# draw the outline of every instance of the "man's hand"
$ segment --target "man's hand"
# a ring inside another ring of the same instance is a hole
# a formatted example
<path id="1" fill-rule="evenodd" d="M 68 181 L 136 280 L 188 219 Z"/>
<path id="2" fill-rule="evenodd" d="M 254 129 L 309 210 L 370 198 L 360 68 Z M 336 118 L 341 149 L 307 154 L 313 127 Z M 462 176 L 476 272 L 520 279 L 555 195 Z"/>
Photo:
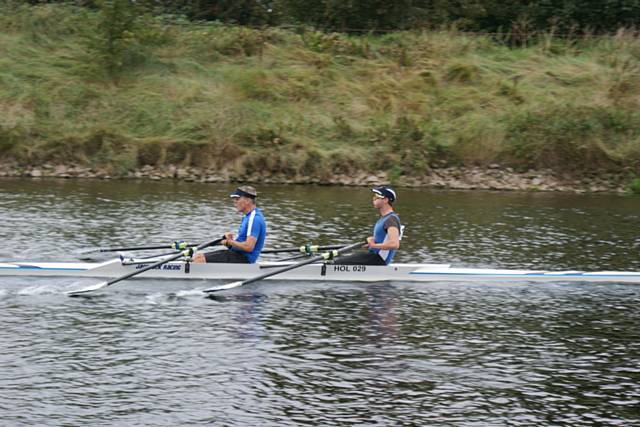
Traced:
<path id="1" fill-rule="evenodd" d="M 367 244 L 362 247 L 366 248 L 374 248 L 375 240 L 373 236 L 371 236 L 367 238 Z"/>
<path id="2" fill-rule="evenodd" d="M 233 241 L 234 235 L 232 232 L 228 232 L 224 234 L 224 240 L 222 240 L 221 244 L 224 246 L 231 247 L 231 241 Z"/>

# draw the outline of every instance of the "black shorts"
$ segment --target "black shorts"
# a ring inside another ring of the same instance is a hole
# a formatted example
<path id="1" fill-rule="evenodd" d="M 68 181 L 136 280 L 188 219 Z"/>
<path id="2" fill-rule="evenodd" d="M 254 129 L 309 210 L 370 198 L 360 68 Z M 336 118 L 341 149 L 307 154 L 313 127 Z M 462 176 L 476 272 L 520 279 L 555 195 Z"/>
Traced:
<path id="1" fill-rule="evenodd" d="M 378 254 L 370 252 L 359 252 L 352 255 L 336 258 L 333 263 L 339 265 L 386 265 L 385 261 L 381 258 Z"/>
<path id="2" fill-rule="evenodd" d="M 229 250 L 219 250 L 206 253 L 204 255 L 207 263 L 241 263 L 248 264 L 249 262 L 245 255 L 241 253 L 235 251 Z"/>

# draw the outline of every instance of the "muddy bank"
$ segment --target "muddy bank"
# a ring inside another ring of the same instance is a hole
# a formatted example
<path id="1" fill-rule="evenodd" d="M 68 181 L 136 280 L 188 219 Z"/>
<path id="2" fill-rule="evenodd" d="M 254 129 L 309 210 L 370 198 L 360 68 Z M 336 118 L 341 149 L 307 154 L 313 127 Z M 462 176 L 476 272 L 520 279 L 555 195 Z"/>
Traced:
<path id="1" fill-rule="evenodd" d="M 392 177 L 383 172 L 378 174 L 362 173 L 351 175 L 332 175 L 329 179 L 301 176 L 292 177 L 276 174 L 262 175 L 258 173 L 250 174 L 238 174 L 232 171 L 171 166 L 159 168 L 146 166 L 122 176 L 112 176 L 104 170 L 85 167 L 46 164 L 41 166 L 20 166 L 9 164 L 0 164 L 0 177 L 63 178 L 178 180 L 190 182 L 220 183 L 229 182 L 248 182 L 272 184 L 307 184 L 330 185 L 363 186 L 392 183 L 398 186 L 469 190 L 477 189 L 503 191 L 551 191 L 580 193 L 591 192 L 628 192 L 630 180 L 628 172 L 577 178 L 559 176 L 551 170 L 530 170 L 524 173 L 496 165 L 486 168 L 450 167 L 430 170 L 426 175 L 419 177 Z"/>

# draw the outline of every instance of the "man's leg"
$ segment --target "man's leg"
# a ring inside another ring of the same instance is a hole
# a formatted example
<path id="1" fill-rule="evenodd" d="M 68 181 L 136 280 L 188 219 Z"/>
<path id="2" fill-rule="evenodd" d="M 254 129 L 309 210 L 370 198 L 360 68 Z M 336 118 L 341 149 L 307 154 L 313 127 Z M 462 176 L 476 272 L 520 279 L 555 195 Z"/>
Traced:
<path id="1" fill-rule="evenodd" d="M 204 254 L 204 257 L 207 263 L 242 263 L 246 264 L 249 263 L 247 259 L 244 254 L 235 251 L 227 250 L 221 250 L 217 251 L 214 251 Z"/>
<path id="2" fill-rule="evenodd" d="M 340 257 L 333 261 L 333 264 L 340 265 L 386 265 L 384 261 L 378 254 L 369 252 L 359 252 L 354 254 L 342 257 Z"/>

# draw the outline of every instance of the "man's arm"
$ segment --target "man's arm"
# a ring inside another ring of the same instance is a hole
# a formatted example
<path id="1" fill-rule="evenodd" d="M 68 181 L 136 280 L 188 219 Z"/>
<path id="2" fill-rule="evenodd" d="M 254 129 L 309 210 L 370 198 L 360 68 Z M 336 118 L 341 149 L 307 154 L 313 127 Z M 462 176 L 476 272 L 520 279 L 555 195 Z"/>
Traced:
<path id="1" fill-rule="evenodd" d="M 400 236 L 399 229 L 395 226 L 390 226 L 387 230 L 387 237 L 385 242 L 379 243 L 375 243 L 373 237 L 369 237 L 367 240 L 370 248 L 384 250 L 395 250 L 399 249 L 400 245 Z"/>
<path id="2" fill-rule="evenodd" d="M 222 243 L 227 245 L 230 248 L 234 248 L 244 252 L 252 252 L 254 249 L 258 238 L 263 230 L 264 224 L 258 221 L 255 221 L 251 230 L 251 234 L 247 236 L 246 240 L 243 242 L 239 242 L 233 239 L 233 237 L 226 239 L 226 244 L 224 240 Z"/>
<path id="3" fill-rule="evenodd" d="M 234 240 L 230 239 L 226 239 L 226 245 L 230 248 L 235 248 L 240 250 L 244 252 L 252 252 L 257 242 L 257 238 L 253 236 L 248 236 L 246 241 L 242 242 L 238 242 Z"/>

